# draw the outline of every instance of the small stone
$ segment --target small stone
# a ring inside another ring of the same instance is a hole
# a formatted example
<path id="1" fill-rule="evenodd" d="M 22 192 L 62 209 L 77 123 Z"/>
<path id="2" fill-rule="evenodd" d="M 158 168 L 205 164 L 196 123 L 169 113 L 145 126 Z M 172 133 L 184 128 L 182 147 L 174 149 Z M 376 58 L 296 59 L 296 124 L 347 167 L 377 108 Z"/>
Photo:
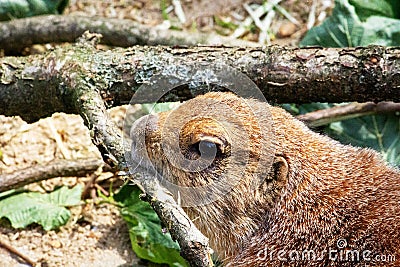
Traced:
<path id="1" fill-rule="evenodd" d="M 60 241 L 56 240 L 51 240 L 50 242 L 49 240 L 49 245 L 54 248 L 60 248 L 62 245 Z"/>
<path id="2" fill-rule="evenodd" d="M 296 32 L 297 28 L 297 27 L 294 23 L 290 22 L 286 22 L 281 25 L 278 31 L 278 37 L 283 38 L 289 37 Z"/>

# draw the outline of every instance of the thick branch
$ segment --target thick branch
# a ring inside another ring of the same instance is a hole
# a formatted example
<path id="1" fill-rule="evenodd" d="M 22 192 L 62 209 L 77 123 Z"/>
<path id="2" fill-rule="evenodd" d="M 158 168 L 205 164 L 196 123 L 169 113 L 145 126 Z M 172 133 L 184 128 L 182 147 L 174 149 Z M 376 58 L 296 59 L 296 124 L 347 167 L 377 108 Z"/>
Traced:
<path id="1" fill-rule="evenodd" d="M 96 171 L 100 167 L 105 164 L 101 160 L 95 159 L 83 159 L 79 160 L 56 160 L 46 164 L 42 164 L 33 166 L 20 170 L 14 172 L 9 174 L 4 174 L 0 175 L 0 192 L 15 188 L 21 187 L 28 184 L 56 177 L 84 176 L 88 173 Z"/>
<path id="2" fill-rule="evenodd" d="M 107 45 L 122 47 L 126 47 L 136 45 L 179 45 L 216 44 L 221 44 L 237 46 L 255 46 L 255 43 L 215 35 L 196 33 L 190 33 L 179 31 L 166 30 L 160 28 L 143 25 L 127 19 L 117 19 L 98 17 L 64 16 L 50 15 L 52 16 L 39 16 L 0 23 L 0 49 L 4 49 L 6 54 L 17 53 L 27 46 L 34 44 L 69 42 L 73 42 L 86 31 L 99 33 L 103 35 L 101 42 Z"/>
<path id="3" fill-rule="evenodd" d="M 225 64 L 248 75 L 258 86 L 268 101 L 282 103 L 335 102 L 348 102 L 389 101 L 400 102 L 400 48 L 396 47 L 388 48 L 378 47 L 335 49 L 301 48 L 285 48 L 275 46 L 260 48 L 196 47 L 189 48 L 153 47 L 143 47 L 137 46 L 127 49 L 117 49 L 110 51 L 86 50 L 81 44 L 64 48 L 59 48 L 44 55 L 32 56 L 24 58 L 7 57 L 0 59 L 0 113 L 8 116 L 19 115 L 27 121 L 31 122 L 59 111 L 78 113 L 77 108 L 72 103 L 73 88 L 66 90 L 60 71 L 69 79 L 75 79 L 77 74 L 65 67 L 77 65 L 85 69 L 87 81 L 98 88 L 103 99 L 111 106 L 129 103 L 132 96 L 141 85 L 157 74 L 167 77 L 177 76 L 189 79 L 187 70 L 195 63 L 202 62 L 214 65 L 218 63 Z M 181 87 L 164 97 L 159 101 L 176 101 L 185 100 L 204 92 L 194 85 L 187 87 Z M 139 101 L 146 102 L 155 97 L 150 92 Z"/>

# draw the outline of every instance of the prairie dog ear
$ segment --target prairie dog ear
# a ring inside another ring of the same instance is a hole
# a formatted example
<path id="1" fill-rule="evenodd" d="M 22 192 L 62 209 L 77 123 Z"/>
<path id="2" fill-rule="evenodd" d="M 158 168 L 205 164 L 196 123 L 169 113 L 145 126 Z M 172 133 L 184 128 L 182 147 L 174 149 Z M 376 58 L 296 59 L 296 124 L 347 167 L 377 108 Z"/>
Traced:
<path id="1" fill-rule="evenodd" d="M 272 179 L 277 181 L 278 182 L 285 182 L 287 179 L 289 171 L 289 167 L 287 162 L 285 158 L 281 156 L 276 156 L 274 160 L 274 162 L 272 166 L 271 173 Z"/>

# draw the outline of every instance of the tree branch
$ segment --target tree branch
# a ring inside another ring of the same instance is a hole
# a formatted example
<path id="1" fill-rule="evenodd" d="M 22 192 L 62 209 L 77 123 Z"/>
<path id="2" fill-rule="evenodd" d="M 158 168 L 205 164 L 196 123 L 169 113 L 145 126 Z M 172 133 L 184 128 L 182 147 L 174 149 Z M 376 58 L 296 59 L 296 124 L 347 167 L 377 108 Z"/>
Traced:
<path id="1" fill-rule="evenodd" d="M 167 30 L 156 27 L 146 26 L 127 19 L 117 19 L 98 17 L 92 17 L 51 15 L 49 16 L 39 16 L 21 19 L 0 23 L 0 48 L 4 50 L 6 54 L 16 54 L 22 51 L 26 47 L 33 44 L 73 42 L 86 31 L 99 33 L 103 35 L 101 43 L 108 45 L 122 47 L 127 47 L 135 45 L 173 45 L 222 44 L 236 46 L 255 46 L 256 44 L 251 42 L 215 35 L 196 33 L 190 33 L 179 31 Z"/>
<path id="2" fill-rule="evenodd" d="M 316 127 L 328 124 L 334 122 L 358 117 L 367 115 L 384 113 L 400 111 L 400 103 L 386 102 L 372 103 L 374 102 L 368 102 L 366 103 L 351 103 L 346 105 L 333 107 L 331 108 L 316 111 L 297 116 L 297 119 L 301 120 L 311 127 Z"/>
<path id="3" fill-rule="evenodd" d="M 9 244 L 5 241 L 4 240 L 0 240 L 0 247 L 2 247 L 7 250 L 11 253 L 15 254 L 16 255 L 22 259 L 27 263 L 32 266 L 36 266 L 38 262 L 32 259 Z"/>
<path id="4" fill-rule="evenodd" d="M 96 159 L 65 160 L 59 159 L 45 164 L 41 164 L 33 166 L 20 170 L 14 171 L 13 173 L 0 175 L 0 192 L 1 192 L 15 188 L 21 187 L 28 184 L 56 177 L 84 176 L 88 173 L 94 172 L 100 167 L 104 165 L 103 161 Z"/>
<path id="5" fill-rule="evenodd" d="M 128 172 L 128 164 L 125 157 L 125 151 L 129 151 L 129 144 L 125 143 L 118 128 L 109 117 L 104 103 L 99 91 L 100 84 L 97 86 L 87 79 L 88 75 L 88 70 L 77 64 L 65 67 L 65 71 L 69 70 L 76 74 L 72 80 L 69 76 L 65 76 L 64 85 L 75 92 L 72 100 L 83 119 L 85 124 L 90 130 L 93 143 L 97 146 L 101 153 L 105 162 L 112 166 L 117 166 L 119 170 Z M 190 264 L 192 266 L 213 266 L 208 245 L 208 240 L 195 226 L 188 217 L 181 207 L 177 205 L 171 194 L 161 187 L 156 176 L 153 176 L 145 170 L 139 167 L 135 170 L 136 174 L 135 181 L 143 188 L 147 195 L 151 196 L 148 200 L 158 215 L 161 220 L 168 229 L 174 239 L 177 240 L 181 248 L 181 253 Z M 83 43 L 87 52 L 92 49 L 87 40 L 91 40 L 95 43 L 98 37 L 95 35 L 86 34 L 86 39 Z"/>
<path id="6" fill-rule="evenodd" d="M 325 49 L 313 48 L 286 48 L 274 46 L 259 48 L 197 47 L 186 48 L 178 47 L 143 47 L 137 46 L 127 49 L 116 49 L 109 51 L 87 50 L 81 45 L 74 45 L 64 48 L 58 48 L 44 55 L 25 57 L 10 57 L 0 58 L 0 113 L 9 116 L 19 115 L 29 123 L 57 112 L 78 113 L 77 107 L 72 104 L 74 88 L 66 88 L 64 80 L 75 79 L 77 73 L 67 67 L 77 65 L 84 69 L 87 81 L 97 88 L 109 107 L 129 103 L 132 96 L 140 86 L 155 75 L 178 75 L 184 78 L 189 67 L 200 62 L 211 64 L 225 64 L 248 75 L 258 86 L 268 101 L 282 103 L 337 102 L 400 101 L 400 47 L 364 47 L 339 49 L 329 48 Z M 195 86 L 179 87 L 160 99 L 160 101 L 180 101 L 189 99 L 206 91 Z M 150 101 L 154 97 L 150 93 L 140 100 L 142 103 Z"/>

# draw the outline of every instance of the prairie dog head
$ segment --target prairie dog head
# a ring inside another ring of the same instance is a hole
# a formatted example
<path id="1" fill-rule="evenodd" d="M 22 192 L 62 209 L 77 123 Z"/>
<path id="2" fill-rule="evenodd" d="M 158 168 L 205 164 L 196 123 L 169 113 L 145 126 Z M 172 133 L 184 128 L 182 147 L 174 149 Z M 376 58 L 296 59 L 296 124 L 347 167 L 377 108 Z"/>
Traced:
<path id="1" fill-rule="evenodd" d="M 259 185 L 270 179 L 267 175 L 275 157 L 272 121 L 269 115 L 268 105 L 264 103 L 260 109 L 261 103 L 255 100 L 243 99 L 231 93 L 209 93 L 188 101 L 175 110 L 145 116 L 135 122 L 131 129 L 131 136 L 134 140 L 143 142 L 141 150 L 136 145 L 133 152 L 136 158 L 144 158 L 172 185 L 173 193 L 180 192 L 180 196 L 190 203 L 183 203 L 184 206 L 206 204 L 224 196 L 238 186 L 243 186 L 242 190 L 256 192 Z M 208 199 L 199 200 L 189 201 L 197 194 Z"/>
<path id="2" fill-rule="evenodd" d="M 269 113 L 269 105 L 253 99 L 243 99 L 231 93 L 209 93 L 187 101 L 176 110 L 145 116 L 135 122 L 131 129 L 131 136 L 135 143 L 132 149 L 133 157 L 149 164 L 162 175 L 164 184 L 178 198 L 196 224 L 210 239 L 211 245 L 223 258 L 231 256 L 231 252 L 222 241 L 234 243 L 228 246 L 233 249 L 243 239 L 258 227 L 257 222 L 265 211 L 270 207 L 284 185 L 284 179 L 287 175 L 287 164 L 285 160 L 275 155 L 275 142 L 272 119 Z M 227 227 L 226 233 L 214 235 Z M 240 226 L 240 231 L 235 231 Z"/>

